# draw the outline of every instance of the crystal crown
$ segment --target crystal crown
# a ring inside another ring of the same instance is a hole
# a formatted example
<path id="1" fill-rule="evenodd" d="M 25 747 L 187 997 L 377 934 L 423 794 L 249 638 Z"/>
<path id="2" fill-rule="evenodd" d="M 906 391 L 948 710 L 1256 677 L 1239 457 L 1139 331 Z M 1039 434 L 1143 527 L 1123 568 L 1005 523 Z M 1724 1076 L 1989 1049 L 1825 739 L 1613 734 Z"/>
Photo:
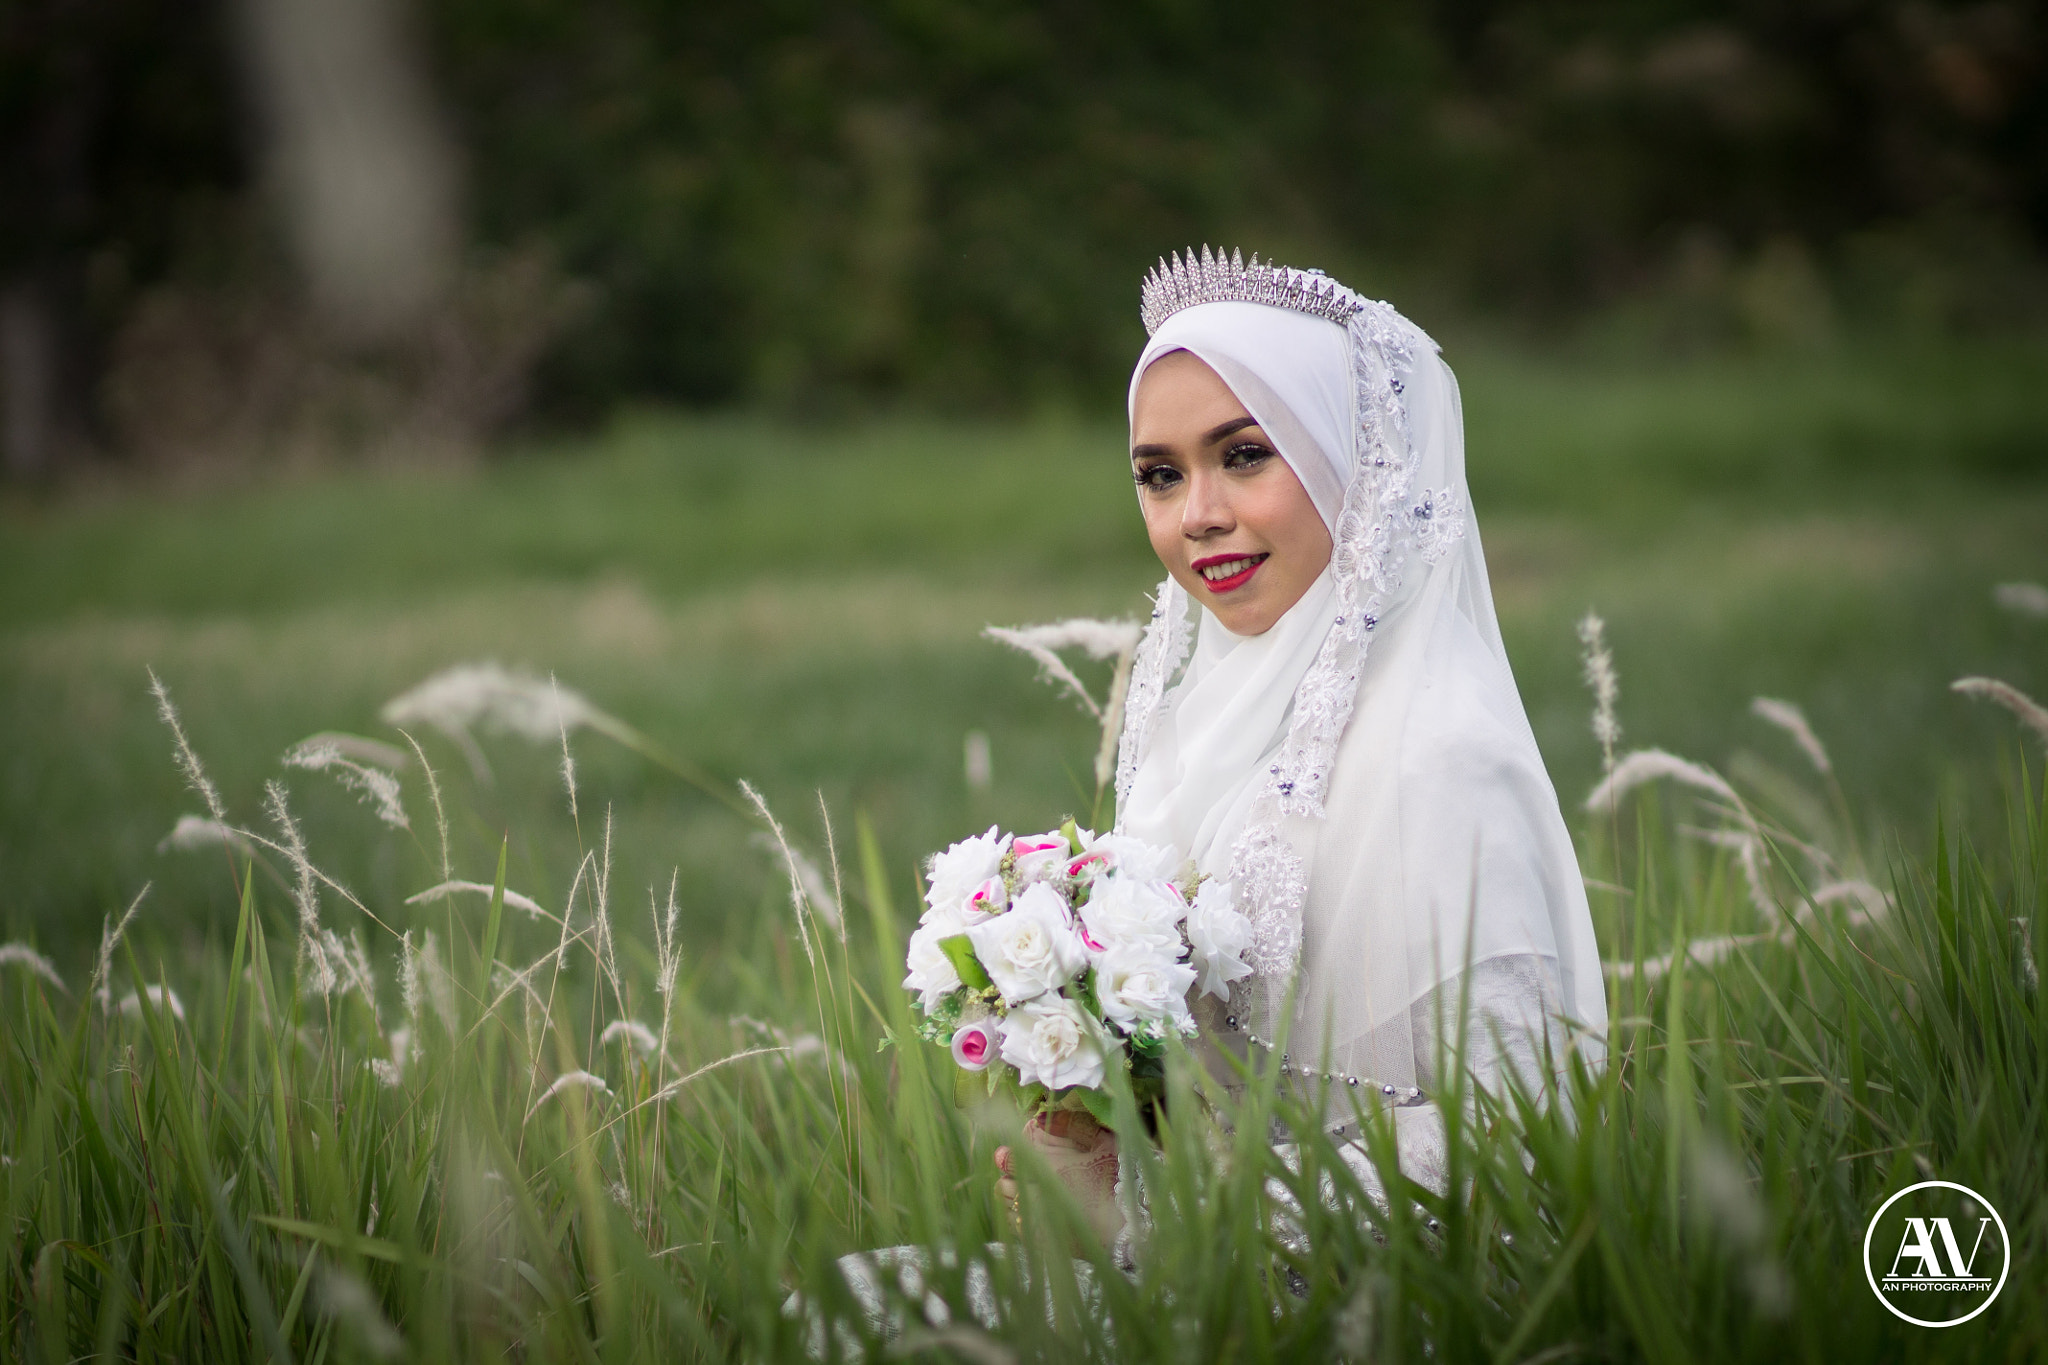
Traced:
<path id="1" fill-rule="evenodd" d="M 1169 317 L 1184 309 L 1213 302 L 1250 302 L 1289 309 L 1344 325 L 1366 305 L 1348 288 L 1319 272 L 1261 262 L 1255 253 L 1247 264 L 1240 252 L 1233 251 L 1227 258 L 1204 244 L 1198 257 L 1191 247 L 1184 257 L 1176 252 L 1147 274 L 1141 287 L 1141 319 L 1149 336 L 1156 333 Z"/>

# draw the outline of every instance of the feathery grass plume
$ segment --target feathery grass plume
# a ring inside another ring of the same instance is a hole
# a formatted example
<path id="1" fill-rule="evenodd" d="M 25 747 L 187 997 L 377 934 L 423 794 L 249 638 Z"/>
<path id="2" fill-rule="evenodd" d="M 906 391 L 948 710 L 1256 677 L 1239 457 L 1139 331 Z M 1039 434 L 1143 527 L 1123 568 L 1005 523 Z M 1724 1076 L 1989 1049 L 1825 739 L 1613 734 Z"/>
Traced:
<path id="1" fill-rule="evenodd" d="M 317 880 L 300 828 L 289 810 L 286 788 L 273 779 L 265 785 L 265 809 L 280 832 L 281 848 L 294 868 L 293 896 L 299 925 L 298 958 L 301 966 L 310 966 L 310 991 L 316 998 L 331 995 L 340 983 L 340 976 L 330 958 L 319 915 Z"/>
<path id="2" fill-rule="evenodd" d="M 1753 905 L 1757 910 L 1768 915 L 1781 909 L 1767 888 L 1762 865 L 1762 840 L 1758 834 L 1744 829 L 1705 829 L 1682 824 L 1680 832 L 1735 854 Z"/>
<path id="3" fill-rule="evenodd" d="M 300 749 L 330 747 L 351 761 L 383 769 L 394 773 L 404 770 L 413 758 L 404 748 L 376 739 L 339 731 L 322 731 L 304 738 L 293 748 Z"/>
<path id="4" fill-rule="evenodd" d="M 1994 589 L 1994 601 L 2001 607 L 2016 614 L 2037 619 L 2048 620 L 2048 586 L 2033 582 L 2012 582 L 1997 585 Z"/>
<path id="5" fill-rule="evenodd" d="M 1653 983 L 1665 977 L 1682 955 L 1689 963 L 1710 967 L 1744 948 L 1764 944 L 1780 944 L 1788 941 L 1787 935 L 1779 931 L 1766 931 L 1751 934 L 1722 936 L 1687 941 L 1682 950 L 1644 959 L 1640 964 L 1630 961 L 1604 961 L 1602 965 L 1604 974 L 1622 980 L 1640 980 L 1646 983 Z"/>
<path id="6" fill-rule="evenodd" d="M 208 848 L 225 847 L 245 855 L 253 852 L 253 846 L 241 831 L 211 819 L 191 814 L 179 815 L 173 829 L 155 846 L 158 853 L 170 851 L 195 851 Z"/>
<path id="7" fill-rule="evenodd" d="M 2048 746 L 2048 710 L 2018 689 L 2003 681 L 1986 677 L 1971 676 L 1959 679 L 1951 684 L 1952 690 L 1973 697 L 1991 701 L 2013 713 L 2022 724 L 2033 731 L 2044 744 Z"/>
<path id="8" fill-rule="evenodd" d="M 1600 812 L 1640 786 L 1659 780 L 1670 779 L 1721 799 L 1740 812 L 1746 813 L 1747 807 L 1730 784 L 1711 769 L 1658 749 L 1633 751 L 1618 762 L 1588 796 L 1584 807 L 1591 812 Z"/>
<path id="9" fill-rule="evenodd" d="M 425 723 L 451 735 L 480 728 L 512 734 L 538 744 L 555 740 L 560 733 L 594 723 L 602 714 L 578 692 L 528 674 L 510 671 L 493 662 L 458 665 L 435 674 L 385 704 L 380 718 L 396 728 Z"/>
<path id="10" fill-rule="evenodd" d="M 1825 776 L 1833 773 L 1830 757 L 1799 706 L 1791 702 L 1759 696 L 1753 699 L 1750 709 L 1753 715 L 1787 733 L 1807 757 L 1817 772 Z"/>
<path id="11" fill-rule="evenodd" d="M 498 891 L 494 885 L 464 880 L 452 880 L 443 882 L 407 897 L 403 903 L 410 906 L 447 898 L 454 893 L 470 893 L 490 897 Z M 532 917 L 559 924 L 561 920 L 527 895 L 506 888 L 503 893 L 503 905 L 520 910 Z"/>
<path id="12" fill-rule="evenodd" d="M 431 803 L 435 812 L 440 854 L 441 874 L 444 882 L 452 879 L 452 869 L 449 824 L 436 773 L 417 741 L 410 733 L 401 729 L 401 733 L 418 759 L 428 788 Z"/>
<path id="13" fill-rule="evenodd" d="M 376 976 L 359 931 L 352 929 L 346 941 L 327 930 L 330 952 L 337 952 L 343 965 L 344 989 L 358 990 L 375 1018 L 378 1012 Z"/>
<path id="14" fill-rule="evenodd" d="M 147 669 L 151 691 L 157 703 L 159 716 L 171 731 L 174 737 L 177 762 L 192 790 L 200 796 L 212 820 L 223 825 L 227 823 L 226 810 L 218 791 L 207 775 L 187 737 L 176 709 L 165 686 L 152 669 Z"/>
<path id="15" fill-rule="evenodd" d="M 656 991 L 660 995 L 667 998 L 673 990 L 681 959 L 677 935 L 678 907 L 676 895 L 679 882 L 679 870 L 672 870 L 672 878 L 665 908 L 653 906 L 651 887 L 650 898 L 657 955 Z"/>
<path id="16" fill-rule="evenodd" d="M 554 697 L 561 753 L 561 773 L 573 823 L 579 820 L 575 764 L 569 743 L 565 709 L 561 701 L 559 684 L 555 674 L 551 672 L 549 676 L 549 684 Z"/>
<path id="17" fill-rule="evenodd" d="M 656 1053 L 660 1047 L 660 1041 L 654 1032 L 643 1023 L 632 1019 L 618 1019 L 607 1024 L 600 1034 L 600 1047 L 608 1047 L 616 1040 L 624 1038 L 636 1052 L 644 1056 Z"/>
<path id="18" fill-rule="evenodd" d="M 97 1001 L 103 1009 L 109 1007 L 111 962 L 112 955 L 154 884 L 146 883 L 131 903 L 117 924 L 109 917 L 103 924 L 103 933 L 96 959 L 95 968 L 88 987 L 88 995 Z"/>
<path id="19" fill-rule="evenodd" d="M 472 734 L 477 729 L 512 734 L 536 744 L 552 742 L 579 728 L 590 728 L 638 751 L 647 751 L 647 741 L 628 725 L 591 704 L 582 694 L 526 673 L 510 671 L 493 662 L 460 665 L 441 671 L 387 703 L 380 716 L 396 728 L 425 723 L 440 731 L 460 747 L 481 782 L 491 782 L 491 770 Z"/>
<path id="20" fill-rule="evenodd" d="M 421 999 L 421 968 L 419 952 L 413 941 L 412 932 L 409 928 L 402 934 L 400 944 L 400 972 L 401 1006 L 404 1023 L 394 1034 L 394 1042 L 398 1033 L 405 1033 L 409 1039 L 418 1027 Z"/>
<path id="21" fill-rule="evenodd" d="M 1596 704 L 1592 719 L 1592 732 L 1603 749 L 1603 770 L 1611 773 L 1615 766 L 1614 754 L 1622 734 L 1615 707 L 1618 696 L 1618 677 L 1613 666 L 1613 658 L 1605 640 L 1603 619 L 1590 609 L 1577 625 L 1577 635 L 1582 645 L 1583 678 L 1593 692 Z"/>
<path id="22" fill-rule="evenodd" d="M 808 961 L 815 975 L 817 962 L 807 910 L 807 896 L 803 878 L 794 853 L 781 825 L 756 789 L 743 778 L 739 784 L 742 791 L 769 826 L 776 844 L 784 857 L 793 909 Z"/>
<path id="23" fill-rule="evenodd" d="M 1080 648 L 1093 660 L 1120 659 L 1134 652 L 1141 637 L 1141 628 L 1135 621 L 1074 618 L 1050 624 L 1010 628 L 986 626 L 982 635 L 1025 653 L 1037 662 L 1047 680 L 1068 690 L 1090 715 L 1100 720 L 1105 712 L 1103 704 L 1097 702 L 1056 651 L 1067 648 Z"/>
<path id="24" fill-rule="evenodd" d="M 388 772 L 347 757 L 338 745 L 328 740 L 308 740 L 296 745 L 283 756 L 285 766 L 314 771 L 331 771 L 345 789 L 356 792 L 363 803 L 372 807 L 380 820 L 393 828 L 410 829 L 410 822 L 401 802 L 399 782 Z"/>
<path id="25" fill-rule="evenodd" d="M 146 984 L 144 991 L 152 1007 L 168 1012 L 176 1021 L 183 1022 L 186 1016 L 182 1003 L 175 991 L 165 983 Z M 125 1017 L 140 1018 L 142 1009 L 141 1000 L 137 993 L 131 991 L 120 1001 L 119 1010 Z"/>
<path id="26" fill-rule="evenodd" d="M 610 1087 L 602 1078 L 584 1070 L 572 1070 L 559 1075 L 534 1103 L 524 1121 L 529 1122 L 548 1101 L 563 1092 L 574 1089 L 583 1089 L 593 1091 L 601 1095 L 610 1095 Z"/>
<path id="27" fill-rule="evenodd" d="M 68 989 L 50 959 L 24 944 L 11 942 L 0 945 L 0 966 L 17 965 L 46 980 L 68 995 Z"/>

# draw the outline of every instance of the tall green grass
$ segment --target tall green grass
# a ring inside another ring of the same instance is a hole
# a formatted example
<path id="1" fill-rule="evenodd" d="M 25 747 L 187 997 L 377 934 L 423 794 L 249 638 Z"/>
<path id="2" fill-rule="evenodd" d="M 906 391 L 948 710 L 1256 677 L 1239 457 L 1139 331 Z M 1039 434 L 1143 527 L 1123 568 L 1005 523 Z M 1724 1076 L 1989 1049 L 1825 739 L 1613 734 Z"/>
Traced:
<path id="1" fill-rule="evenodd" d="M 0 1350 L 18 1360 L 796 1360 L 809 1350 L 972 1360 L 2025 1360 L 2048 1350 L 2048 1304 L 2037 1291 L 2048 1242 L 2048 1015 L 2038 985 L 2048 887 L 2048 806 L 2037 778 L 2014 764 L 2002 847 L 1934 832 L 1921 848 L 1833 849 L 1874 869 L 1891 905 L 1862 919 L 1812 896 L 1814 860 L 1772 802 L 1744 796 L 1766 894 L 1755 894 L 1736 854 L 1685 833 L 1732 810 L 1683 786 L 1641 789 L 1589 818 L 1587 857 L 1613 972 L 1608 1064 L 1564 1067 L 1563 1095 L 1452 1096 L 1449 1193 L 1398 1180 L 1376 1204 L 1311 1120 L 1318 1098 L 1269 1070 L 1212 1121 L 1177 1063 L 1160 1144 L 1139 1150 L 1153 1226 L 1129 1277 L 1029 1159 L 1019 1222 L 994 1198 L 993 1146 L 1018 1134 L 1016 1113 L 954 1107 L 950 1060 L 915 1039 L 897 977 L 916 886 L 866 826 L 791 820 L 823 873 L 754 908 L 749 949 L 702 961 L 676 932 L 670 887 L 620 884 L 604 792 L 585 783 L 566 826 L 582 857 L 548 884 L 507 885 L 512 837 L 475 838 L 474 795 L 453 775 L 410 780 L 403 890 L 467 879 L 485 888 L 418 903 L 374 895 L 356 942 L 331 931 L 342 905 L 278 820 L 213 853 L 236 908 L 232 933 L 196 952 L 153 930 L 148 900 L 93 966 L 62 963 L 62 988 L 20 962 L 0 966 L 0 1147 L 6 1212 Z M 2013 1237 L 2013 1277 L 1994 1309 L 1962 1328 L 1930 1333 L 1886 1314 L 1862 1282 L 1862 1228 L 1888 1193 L 1932 1174 L 1973 1186 L 1998 1206 Z M 841 1253 L 897 1243 L 953 1249 L 878 1324 L 835 1269 Z M 1775 934 L 1721 954 L 1682 951 L 1696 935 Z M 967 1280 L 986 1272 L 1002 1318 L 976 1321 Z M 1274 1120 L 1302 1135 L 1293 1166 L 1268 1144 Z M 1366 1139 L 1390 1168 L 1392 1132 L 1376 1117 Z M 1126 1095 L 1121 1130 L 1141 1131 Z"/>

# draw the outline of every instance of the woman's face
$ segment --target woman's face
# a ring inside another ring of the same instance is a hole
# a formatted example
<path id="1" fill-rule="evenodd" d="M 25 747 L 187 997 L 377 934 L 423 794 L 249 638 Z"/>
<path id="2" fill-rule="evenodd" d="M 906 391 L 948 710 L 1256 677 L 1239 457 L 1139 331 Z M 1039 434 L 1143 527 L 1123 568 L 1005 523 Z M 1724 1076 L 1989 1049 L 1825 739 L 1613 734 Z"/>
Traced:
<path id="1" fill-rule="evenodd" d="M 1132 461 L 1150 542 L 1169 573 L 1232 634 L 1261 635 L 1298 601 L 1330 561 L 1333 541 L 1299 479 L 1226 384 L 1192 352 L 1174 350 L 1153 363 L 1140 379 L 1134 407 Z"/>

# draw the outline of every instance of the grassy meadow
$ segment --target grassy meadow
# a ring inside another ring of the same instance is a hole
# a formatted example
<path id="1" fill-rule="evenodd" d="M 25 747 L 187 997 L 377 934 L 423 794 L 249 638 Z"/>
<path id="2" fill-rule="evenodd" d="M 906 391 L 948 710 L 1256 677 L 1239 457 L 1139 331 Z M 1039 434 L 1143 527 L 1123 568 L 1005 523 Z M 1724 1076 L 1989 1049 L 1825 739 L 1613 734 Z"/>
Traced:
<path id="1" fill-rule="evenodd" d="M 0 929 L 48 957 L 61 983 L 0 963 L 0 1137 L 8 1217 L 0 1341 L 20 1358 L 785 1359 L 868 1335 L 828 1266 L 837 1252 L 899 1242 L 1013 1245 L 991 1271 L 1010 1316 L 992 1333 L 970 1319 L 957 1270 L 934 1278 L 950 1316 L 924 1314 L 888 1350 L 964 1359 L 2029 1359 L 2048 1347 L 2048 1198 L 2037 1137 L 2048 1076 L 2048 1016 L 2034 983 L 2048 865 L 2036 747 L 2003 711 L 1948 691 L 1966 673 L 2048 695 L 2048 623 L 1999 607 L 1993 585 L 2048 577 L 2048 348 L 1991 342 L 1936 350 L 1837 351 L 1661 365 L 1458 350 L 1472 483 L 1511 659 L 1586 861 L 1610 958 L 1656 957 L 1682 936 L 1798 929 L 1787 942 L 1615 981 L 1613 1063 L 1562 1106 L 1482 1105 L 1449 1200 L 1417 1187 L 1375 1207 L 1313 1140 L 1292 1172 L 1249 1136 L 1297 1100 L 1269 1074 L 1225 1137 L 1183 1097 L 1147 1185 L 1160 1231 L 1137 1278 L 1119 1276 L 1050 1189 L 1030 1187 L 1020 1232 L 995 1205 L 988 1154 L 1016 1116 L 952 1108 L 949 1064 L 913 1041 L 892 970 L 920 854 L 993 822 L 1037 829 L 1088 804 L 1093 722 L 978 630 L 1073 615 L 1139 615 L 1154 578 L 1112 424 L 1048 414 L 999 425 L 884 418 L 826 428 L 642 412 L 572 446 L 534 442 L 470 471 L 325 473 L 230 489 L 107 487 L 0 504 Z M 573 814 L 557 746 L 480 733 L 481 765 L 436 733 L 398 774 L 409 827 L 392 829 L 326 774 L 279 767 L 295 741 L 332 730 L 403 744 L 381 706 L 442 667 L 481 659 L 550 675 L 645 736 L 649 753 L 579 730 Z M 1860 1232 L 1883 1193 L 1935 1171 L 1990 1194 L 2013 1229 L 2014 1283 L 1978 1323 L 1936 1334 L 1888 1318 L 1861 1284 Z M 1580 808 L 1600 773 L 1573 625 L 1590 607 L 1608 620 L 1627 748 L 1656 746 L 1714 766 L 1743 790 L 1769 864 L 1754 895 L 1730 855 L 1683 832 L 1731 813 L 1682 790 L 1645 789 L 1598 820 Z M 231 819 L 284 851 L 159 848 L 181 814 L 202 813 L 147 688 L 154 669 Z M 793 911 L 779 852 L 733 799 L 747 778 L 836 887 L 844 924 Z M 1861 924 L 1806 902 L 1821 864 L 1893 892 L 1893 909 Z M 1758 694 L 1801 705 L 1832 756 L 1840 802 L 1784 733 L 1748 713 Z M 280 778 L 314 864 L 356 900 L 307 881 L 264 797 Z M 1272 1232 L 1269 1177 L 1292 1189 L 1312 1255 Z M 329 985 L 302 943 L 307 903 L 343 953 Z M 970 730 L 988 735 L 994 782 L 971 789 L 961 756 Z M 111 953 L 94 950 L 146 883 L 152 888 Z M 451 877 L 486 890 L 408 903 Z"/>

